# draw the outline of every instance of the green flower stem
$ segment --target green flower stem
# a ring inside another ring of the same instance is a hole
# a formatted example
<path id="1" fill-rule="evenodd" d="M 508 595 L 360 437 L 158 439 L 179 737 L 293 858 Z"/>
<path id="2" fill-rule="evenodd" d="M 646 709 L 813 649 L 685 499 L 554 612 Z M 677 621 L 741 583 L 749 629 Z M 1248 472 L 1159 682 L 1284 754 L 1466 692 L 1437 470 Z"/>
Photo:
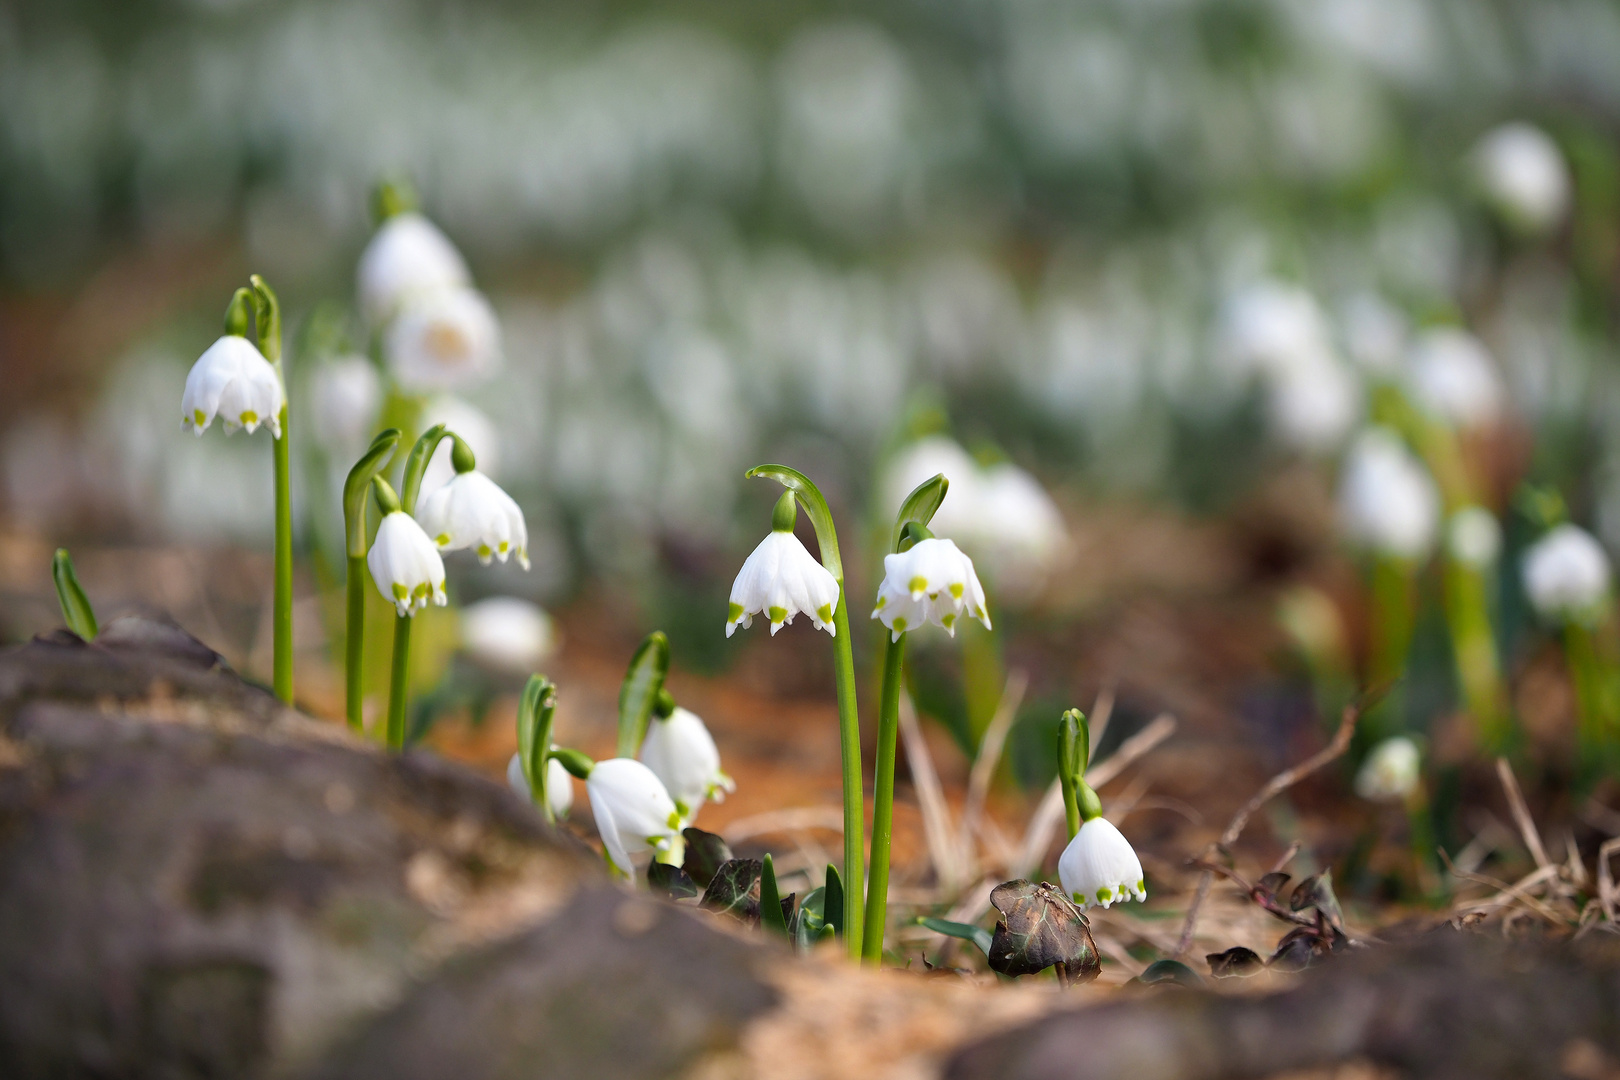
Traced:
<path id="1" fill-rule="evenodd" d="M 1505 749 L 1510 737 L 1509 719 L 1505 708 L 1506 696 L 1499 667 L 1485 575 L 1478 569 L 1449 559 L 1445 569 L 1445 608 L 1452 638 L 1459 682 L 1482 743 L 1493 754 Z"/>
<path id="2" fill-rule="evenodd" d="M 897 746 L 899 698 L 903 676 L 905 636 L 902 632 L 899 640 L 890 640 L 886 650 L 880 703 L 869 880 L 866 908 L 862 955 L 865 961 L 876 964 L 881 962 L 886 915 L 893 809 L 894 779 Z"/>
<path id="3" fill-rule="evenodd" d="M 1089 762 L 1089 726 L 1079 709 L 1071 709 L 1064 713 L 1059 722 L 1057 751 L 1058 771 L 1069 839 L 1073 839 L 1079 831 L 1082 823 L 1080 788 L 1084 786 L 1083 776 Z"/>
<path id="4" fill-rule="evenodd" d="M 273 629 L 273 685 L 276 696 L 289 705 L 293 699 L 293 648 L 292 603 L 293 579 L 292 516 L 290 490 L 289 411 L 284 403 L 280 413 L 281 436 L 274 440 L 275 506 Z"/>
<path id="5" fill-rule="evenodd" d="M 1595 628 L 1572 620 L 1564 630 L 1565 653 L 1577 699 L 1580 761 L 1582 773 L 1589 779 L 1594 779 L 1613 762 L 1620 726 L 1620 709 L 1616 708 L 1615 680 L 1620 673 L 1600 645 Z"/>
<path id="6" fill-rule="evenodd" d="M 346 597 L 347 603 L 345 650 L 346 717 L 349 727 L 357 732 L 362 731 L 364 628 L 366 560 L 364 556 L 348 555 L 347 562 Z"/>
<path id="7" fill-rule="evenodd" d="M 864 792 L 862 774 L 861 743 L 850 626 L 843 580 L 839 578 L 839 603 L 835 609 L 833 646 L 840 731 L 844 819 L 843 924 L 848 952 L 852 959 L 859 959 L 862 947 L 864 868 Z"/>
<path id="8" fill-rule="evenodd" d="M 393 646 L 389 703 L 386 728 L 386 744 L 391 750 L 398 751 L 404 749 L 409 647 L 412 617 L 396 615 Z"/>

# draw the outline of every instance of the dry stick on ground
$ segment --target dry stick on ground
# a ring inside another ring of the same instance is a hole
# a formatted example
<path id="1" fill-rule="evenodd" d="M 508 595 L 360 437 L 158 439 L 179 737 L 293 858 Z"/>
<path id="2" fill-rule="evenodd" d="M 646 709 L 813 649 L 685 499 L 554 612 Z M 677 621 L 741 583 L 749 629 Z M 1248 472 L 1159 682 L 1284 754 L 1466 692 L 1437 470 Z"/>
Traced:
<path id="1" fill-rule="evenodd" d="M 722 829 L 722 834 L 728 843 L 735 843 L 758 835 L 818 829 L 842 834 L 843 825 L 842 808 L 837 806 L 819 806 L 768 811 L 735 820 Z"/>
<path id="2" fill-rule="evenodd" d="M 1220 848 L 1228 848 L 1236 842 L 1252 815 L 1268 801 L 1340 756 L 1348 749 L 1361 709 L 1353 703 L 1345 708 L 1338 731 L 1328 746 L 1305 761 L 1276 775 L 1237 812 L 1216 844 L 1211 844 L 1200 858 L 1211 858 Z M 1201 874 L 1194 897 L 1188 910 L 1176 953 L 1177 958 L 1183 955 L 1191 948 L 1199 910 L 1207 895 L 1213 880 L 1213 871 L 1205 869 Z"/>
<path id="3" fill-rule="evenodd" d="M 1004 750 L 1006 740 L 1014 723 L 1028 687 L 1028 676 L 1023 670 L 1015 669 L 1008 675 L 996 710 L 979 746 L 970 774 L 961 827 L 961 844 L 964 850 L 972 850 L 979 820 L 983 816 L 987 795 Z"/>
<path id="4" fill-rule="evenodd" d="M 1611 922 L 1620 921 L 1620 891 L 1617 891 L 1610 867 L 1610 858 L 1615 854 L 1620 853 L 1620 837 L 1606 840 L 1600 847 L 1597 860 L 1597 876 L 1600 902 L 1606 916 Z"/>
<path id="5" fill-rule="evenodd" d="M 1510 884 L 1485 874 L 1460 870 L 1453 863 L 1442 847 L 1437 852 L 1450 873 L 1462 880 L 1497 890 L 1497 894 L 1482 900 L 1456 904 L 1453 910 L 1474 912 L 1503 906 L 1515 901 L 1533 909 L 1553 923 L 1561 923 L 1566 920 L 1527 891 L 1557 878 L 1558 868 L 1552 865 L 1543 866 L 1517 882 Z"/>
<path id="6" fill-rule="evenodd" d="M 1498 775 L 1505 792 L 1513 818 L 1529 851 L 1538 867 L 1546 867 L 1550 862 L 1538 832 L 1531 817 L 1519 786 L 1506 758 L 1498 757 L 1496 764 Z"/>
<path id="7" fill-rule="evenodd" d="M 909 767 L 923 822 L 925 837 L 938 884 L 948 895 L 963 886 L 972 873 L 972 856 L 960 843 L 960 837 L 952 822 L 950 810 L 929 749 L 919 725 L 914 704 L 908 692 L 902 692 L 899 702 L 899 722 Z"/>

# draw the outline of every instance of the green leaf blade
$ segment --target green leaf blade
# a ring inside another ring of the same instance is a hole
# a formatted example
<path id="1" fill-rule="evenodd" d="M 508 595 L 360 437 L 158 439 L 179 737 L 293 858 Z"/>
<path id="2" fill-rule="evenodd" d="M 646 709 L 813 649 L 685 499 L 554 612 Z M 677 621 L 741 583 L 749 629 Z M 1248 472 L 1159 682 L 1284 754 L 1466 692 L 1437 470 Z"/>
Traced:
<path id="1" fill-rule="evenodd" d="M 990 955 L 993 940 L 991 932 L 979 926 L 933 917 L 919 917 L 916 924 L 943 935 L 971 942 L 986 956 Z"/>
<path id="2" fill-rule="evenodd" d="M 92 606 L 78 581 L 68 550 L 60 548 L 55 551 L 52 562 L 52 574 L 62 612 L 69 629 L 87 642 L 94 640 L 100 631 Z"/>
<path id="3" fill-rule="evenodd" d="M 646 638 L 633 656 L 620 690 L 617 757 L 635 758 L 646 735 L 649 721 L 668 672 L 669 662 L 669 646 L 667 636 L 661 631 L 655 631 Z"/>

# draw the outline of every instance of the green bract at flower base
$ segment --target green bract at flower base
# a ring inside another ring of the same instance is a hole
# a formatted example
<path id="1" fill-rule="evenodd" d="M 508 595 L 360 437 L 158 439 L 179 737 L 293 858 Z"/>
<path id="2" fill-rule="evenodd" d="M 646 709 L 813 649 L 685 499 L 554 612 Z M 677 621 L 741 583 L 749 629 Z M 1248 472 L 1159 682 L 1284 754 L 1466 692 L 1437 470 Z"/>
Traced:
<path id="1" fill-rule="evenodd" d="M 809 518 L 817 538 L 821 563 L 838 584 L 838 596 L 832 612 L 833 643 L 840 724 L 844 822 L 844 872 L 846 879 L 839 925 L 851 957 L 859 957 L 862 944 L 864 863 L 863 856 L 864 812 L 859 721 L 845 584 L 836 531 L 828 505 L 815 484 L 798 471 L 783 465 L 766 464 L 747 471 L 747 478 L 761 477 L 777 481 L 793 493 Z"/>
<path id="2" fill-rule="evenodd" d="M 903 679 L 905 632 L 898 628 L 886 645 L 881 693 L 874 786 L 874 798 L 869 885 L 864 916 L 861 957 L 874 965 L 881 964 L 887 909 L 887 893 L 892 832 L 895 763 L 897 754 L 899 696 Z M 941 473 L 919 485 L 901 504 L 892 536 L 892 549 L 897 554 L 930 537 L 926 527 L 948 492 L 948 481 Z"/>
<path id="3" fill-rule="evenodd" d="M 52 562 L 52 575 L 63 615 L 69 629 L 86 642 L 93 641 L 99 633 L 99 627 L 92 607 L 78 580 L 67 549 L 60 548 L 55 551 Z"/>
<path id="4" fill-rule="evenodd" d="M 365 599 L 364 586 L 367 537 L 365 506 L 372 481 L 385 468 L 402 436 L 398 429 L 390 428 L 377 435 L 368 450 L 351 469 L 344 486 L 343 501 L 345 528 L 347 611 L 345 641 L 346 715 L 349 726 L 357 732 L 362 728 L 362 691 Z"/>

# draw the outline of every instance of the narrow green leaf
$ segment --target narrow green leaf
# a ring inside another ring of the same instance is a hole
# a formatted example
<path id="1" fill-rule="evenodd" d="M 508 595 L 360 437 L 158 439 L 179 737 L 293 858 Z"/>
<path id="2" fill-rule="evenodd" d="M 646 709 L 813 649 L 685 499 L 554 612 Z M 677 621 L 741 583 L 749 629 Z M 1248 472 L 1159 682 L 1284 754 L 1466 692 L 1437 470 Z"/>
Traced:
<path id="1" fill-rule="evenodd" d="M 762 925 L 787 937 L 788 931 L 774 869 L 772 856 L 768 853 L 763 858 L 761 874 L 760 897 L 760 912 Z"/>
<path id="2" fill-rule="evenodd" d="M 842 937 L 844 933 L 844 901 L 845 891 L 839 872 L 833 865 L 829 864 L 826 871 L 823 907 L 826 922 L 837 936 Z"/>
<path id="3" fill-rule="evenodd" d="M 629 758 L 635 757 L 647 732 L 648 723 L 663 685 L 669 667 L 669 648 L 667 636 L 661 631 L 655 631 L 646 638 L 633 656 L 620 690 L 617 756 Z"/>
<path id="4" fill-rule="evenodd" d="M 821 562 L 841 585 L 844 579 L 836 532 L 829 507 L 816 485 L 803 474 L 787 466 L 772 464 L 764 464 L 751 469 L 744 475 L 748 478 L 761 477 L 775 480 L 795 493 L 809 518 L 816 534 Z"/>
<path id="5" fill-rule="evenodd" d="M 917 924 L 941 934 L 972 942 L 986 957 L 990 953 L 992 938 L 991 932 L 975 925 L 952 921 L 934 917 L 919 917 Z"/>
<path id="6" fill-rule="evenodd" d="M 98 624 L 92 607 L 78 580 L 68 551 L 63 547 L 55 551 L 52 563 L 52 573 L 62 612 L 69 629 L 87 642 L 95 639 L 99 631 Z"/>
<path id="7" fill-rule="evenodd" d="M 555 686 L 545 677 L 535 673 L 527 682 L 520 703 L 517 720 L 520 762 L 534 802 L 549 822 L 553 817 L 547 794 L 548 757 L 551 746 L 552 723 L 555 706 Z"/>
<path id="8" fill-rule="evenodd" d="M 947 494 L 950 481 L 942 474 L 937 474 L 913 490 L 903 502 L 898 512 L 891 542 L 891 551 L 898 552 L 903 532 L 908 523 L 915 522 L 925 527 L 929 524 Z"/>

